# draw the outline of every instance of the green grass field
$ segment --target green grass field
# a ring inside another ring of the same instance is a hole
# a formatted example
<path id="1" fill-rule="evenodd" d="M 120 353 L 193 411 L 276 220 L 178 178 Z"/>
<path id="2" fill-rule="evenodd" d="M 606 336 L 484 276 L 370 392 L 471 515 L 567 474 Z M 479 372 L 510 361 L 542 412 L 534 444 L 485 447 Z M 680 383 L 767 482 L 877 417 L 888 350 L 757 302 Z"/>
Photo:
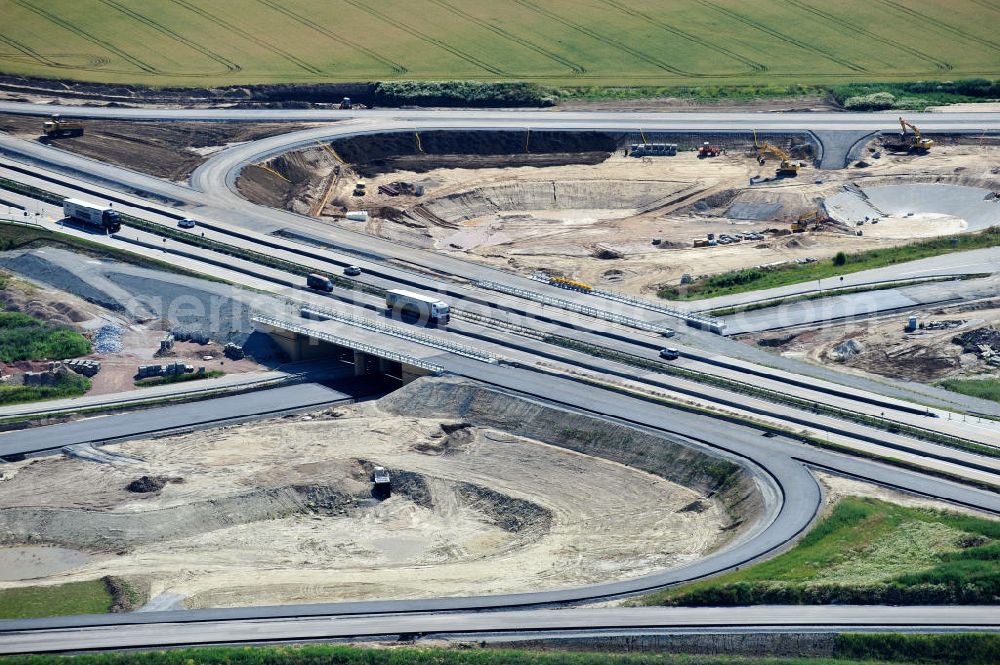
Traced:
<path id="1" fill-rule="evenodd" d="M 939 383 L 939 385 L 951 391 L 984 399 L 1000 402 L 1000 379 L 948 379 Z"/>
<path id="2" fill-rule="evenodd" d="M 0 0 L 0 71 L 13 74 L 159 86 L 423 79 L 526 80 L 560 86 L 616 86 L 798 84 L 992 77 L 997 73 L 1000 44 L 995 28 L 1000 18 L 999 0 L 845 0 L 835 3 L 813 0 L 665 0 L 655 3 L 630 0 L 383 0 L 377 3 L 361 0 L 164 0 L 156 3 L 131 0 Z"/>
<path id="3" fill-rule="evenodd" d="M 0 619 L 15 619 L 78 614 L 99 614 L 108 612 L 113 598 L 106 588 L 105 581 L 99 580 L 69 583 L 58 585 L 30 587 L 0 590 Z"/>
<path id="4" fill-rule="evenodd" d="M 851 497 L 841 500 L 828 515 L 791 550 L 765 562 L 715 578 L 650 594 L 635 603 L 648 605 L 726 606 L 756 604 L 970 604 L 995 604 L 1000 602 L 1000 521 L 903 506 L 873 499 Z"/>

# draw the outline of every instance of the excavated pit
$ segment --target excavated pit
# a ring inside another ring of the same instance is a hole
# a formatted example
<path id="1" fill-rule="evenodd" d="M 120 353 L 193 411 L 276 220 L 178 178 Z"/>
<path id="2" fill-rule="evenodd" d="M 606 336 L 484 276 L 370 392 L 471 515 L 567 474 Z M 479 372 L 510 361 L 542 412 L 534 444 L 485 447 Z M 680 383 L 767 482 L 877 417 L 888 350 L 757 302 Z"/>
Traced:
<path id="1" fill-rule="evenodd" d="M 0 490 L 0 560 L 37 562 L 21 566 L 25 575 L 0 580 L 0 588 L 116 576 L 194 607 L 518 592 L 602 582 L 638 576 L 692 561 L 747 534 L 769 509 L 754 477 L 739 465 L 670 439 L 457 379 L 421 379 L 380 400 L 301 416 L 168 438 L 107 446 L 107 463 L 55 456 L 5 465 Z M 394 480 L 391 498 L 376 500 L 371 481 L 374 466 L 386 467 Z M 129 485 L 144 476 L 170 480 L 143 484 L 144 492 L 129 491 Z"/>

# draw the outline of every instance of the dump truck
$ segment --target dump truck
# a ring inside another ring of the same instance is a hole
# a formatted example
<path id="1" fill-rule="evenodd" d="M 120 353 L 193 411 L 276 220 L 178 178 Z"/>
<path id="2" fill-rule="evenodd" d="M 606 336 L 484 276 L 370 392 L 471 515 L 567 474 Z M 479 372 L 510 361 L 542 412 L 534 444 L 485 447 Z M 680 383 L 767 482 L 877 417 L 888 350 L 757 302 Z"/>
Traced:
<path id="1" fill-rule="evenodd" d="M 84 125 L 82 121 L 76 120 L 69 120 L 63 119 L 59 114 L 55 114 L 43 123 L 43 131 L 47 138 L 53 138 L 75 136 L 81 136 L 84 132 Z"/>
<path id="2" fill-rule="evenodd" d="M 307 274 L 306 283 L 309 288 L 329 292 L 333 290 L 334 286 L 331 280 L 325 275 L 313 273 L 308 275 Z"/>
<path id="3" fill-rule="evenodd" d="M 438 299 L 403 290 L 394 289 L 386 291 L 386 307 L 388 315 L 402 318 L 406 316 L 415 317 L 419 320 L 434 324 L 446 324 L 450 317 L 450 308 L 448 304 Z"/>
<path id="4" fill-rule="evenodd" d="M 81 223 L 85 225 L 105 232 L 116 233 L 120 230 L 121 226 L 119 213 L 109 206 L 103 206 L 76 199 L 65 199 L 63 203 L 63 212 L 65 217 Z"/>

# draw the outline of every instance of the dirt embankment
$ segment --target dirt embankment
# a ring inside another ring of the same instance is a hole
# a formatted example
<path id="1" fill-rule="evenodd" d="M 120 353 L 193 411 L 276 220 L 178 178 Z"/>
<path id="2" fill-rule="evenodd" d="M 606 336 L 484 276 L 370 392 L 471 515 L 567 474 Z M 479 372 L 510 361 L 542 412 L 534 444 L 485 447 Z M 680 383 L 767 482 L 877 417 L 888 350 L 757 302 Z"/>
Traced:
<path id="1" fill-rule="evenodd" d="M 42 135 L 42 119 L 15 115 L 0 115 L 0 130 L 27 139 L 35 139 L 81 155 L 174 181 L 186 181 L 190 174 L 213 153 L 229 144 L 254 140 L 297 130 L 309 126 L 283 123 L 151 122 L 103 120 L 86 120 L 83 136 L 48 139 Z"/>
<path id="2" fill-rule="evenodd" d="M 413 414 L 417 404 L 421 414 L 463 419 L 480 426 L 490 427 L 643 470 L 722 501 L 735 523 L 753 522 L 763 508 L 760 495 L 750 474 L 740 465 L 719 457 L 714 457 L 678 442 L 606 420 L 560 409 L 461 380 L 439 379 L 432 381 L 419 380 L 379 400 L 383 409 L 402 414 Z"/>
<path id="3" fill-rule="evenodd" d="M 19 564 L 0 577 L 0 587 L 16 587 L 114 576 L 195 607 L 518 592 L 623 579 L 690 562 L 723 545 L 758 511 L 760 499 L 753 480 L 739 466 L 662 438 L 529 401 L 458 379 L 421 379 L 387 399 L 242 426 L 104 447 L 105 457 L 48 457 L 6 465 L 0 478 L 0 532 L 7 534 L 0 555 Z M 371 481 L 373 466 L 385 466 L 393 478 L 391 497 L 375 496 Z"/>

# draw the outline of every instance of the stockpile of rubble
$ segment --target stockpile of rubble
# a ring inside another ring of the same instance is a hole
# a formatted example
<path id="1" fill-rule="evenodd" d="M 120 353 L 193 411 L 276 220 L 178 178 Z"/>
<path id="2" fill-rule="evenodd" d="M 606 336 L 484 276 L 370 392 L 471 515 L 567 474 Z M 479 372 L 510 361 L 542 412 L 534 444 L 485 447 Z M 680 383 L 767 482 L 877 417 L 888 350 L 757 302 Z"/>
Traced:
<path id="1" fill-rule="evenodd" d="M 102 325 L 94 335 L 93 344 L 94 351 L 101 354 L 112 353 L 118 353 L 122 351 L 124 347 L 122 337 L 124 330 L 121 328 L 112 324 Z"/>
<path id="2" fill-rule="evenodd" d="M 1000 366 L 1000 331 L 990 325 L 958 335 L 952 339 L 953 343 L 962 346 L 963 352 L 976 354 L 985 361 L 994 366 Z"/>

